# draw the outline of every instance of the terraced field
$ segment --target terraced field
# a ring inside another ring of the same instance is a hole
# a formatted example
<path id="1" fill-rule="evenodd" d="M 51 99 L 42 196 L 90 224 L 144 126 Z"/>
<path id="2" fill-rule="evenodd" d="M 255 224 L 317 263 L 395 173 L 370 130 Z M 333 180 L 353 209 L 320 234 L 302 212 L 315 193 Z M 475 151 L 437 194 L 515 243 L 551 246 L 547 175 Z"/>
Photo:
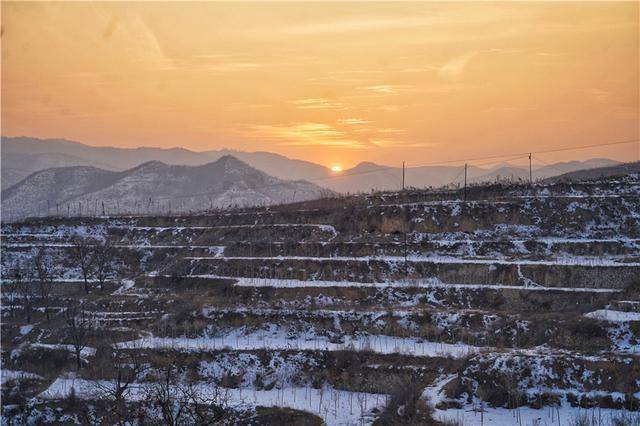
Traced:
<path id="1" fill-rule="evenodd" d="M 355 196 L 258 209 L 211 212 L 197 216 L 143 217 L 48 218 L 2 225 L 2 420 L 16 425 L 26 422 L 129 423 L 351 424 L 568 425 L 584 419 L 596 425 L 640 423 L 640 175 L 605 180 L 525 186 L 476 186 L 466 193 L 451 191 L 412 191 Z"/>

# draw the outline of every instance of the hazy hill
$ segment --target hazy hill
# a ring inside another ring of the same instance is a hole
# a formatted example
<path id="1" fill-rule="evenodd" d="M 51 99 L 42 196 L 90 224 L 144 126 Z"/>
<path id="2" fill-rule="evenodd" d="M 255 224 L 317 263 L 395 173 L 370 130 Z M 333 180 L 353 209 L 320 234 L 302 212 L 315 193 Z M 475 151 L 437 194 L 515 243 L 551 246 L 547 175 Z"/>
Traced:
<path id="1" fill-rule="evenodd" d="M 549 178 L 545 180 L 549 182 L 568 181 L 575 181 L 591 179 L 604 178 L 614 176 L 621 176 L 633 173 L 640 173 L 640 161 L 620 164 L 612 166 L 589 169 L 578 170 Z"/>
<path id="2" fill-rule="evenodd" d="M 399 189 L 402 184 L 402 168 L 384 166 L 369 162 L 364 162 L 338 174 L 321 165 L 306 161 L 293 159 L 277 154 L 266 152 L 245 152 L 224 149 L 200 152 L 191 151 L 183 148 L 128 148 L 94 147 L 62 139 L 41 139 L 25 137 L 2 137 L 2 189 L 6 189 L 35 172 L 54 167 L 89 166 L 112 171 L 124 171 L 150 161 L 160 161 L 168 165 L 200 166 L 230 155 L 271 176 L 287 180 L 307 180 L 329 189 L 344 193 L 366 191 Z M 406 186 L 420 187 L 437 186 L 463 182 L 463 165 L 448 166 L 407 167 L 405 178 Z M 499 179 L 519 180 L 529 178 L 528 167 L 501 164 L 491 168 L 468 167 L 468 182 L 484 182 Z M 571 171 L 620 164 L 614 161 L 605 159 L 590 159 L 592 160 L 552 164 L 547 166 L 533 168 L 533 179 L 542 179 Z"/>
<path id="3" fill-rule="evenodd" d="M 106 213 L 150 213 L 199 211 L 213 207 L 265 205 L 279 203 L 317 198 L 329 192 L 311 183 L 302 181 L 286 181 L 272 177 L 231 156 L 225 156 L 214 162 L 199 166 L 169 165 L 157 161 L 144 163 L 126 171 L 111 171 L 89 166 L 79 166 L 48 169 L 34 173 L 22 181 L 2 192 L 2 214 L 8 219 L 46 213 L 75 214 L 102 214 L 102 202 Z"/>
<path id="4" fill-rule="evenodd" d="M 618 165 L 620 163 L 613 160 L 601 158 L 588 159 L 590 160 L 564 162 L 556 163 L 540 167 L 533 167 L 532 176 L 534 180 L 543 179 L 560 174 L 579 170 Z M 529 180 L 529 171 L 528 167 L 521 167 L 510 165 L 502 165 L 485 174 L 477 175 L 470 180 L 473 182 L 486 182 L 498 180 Z"/>
<path id="5" fill-rule="evenodd" d="M 379 165 L 371 162 L 362 162 L 356 166 L 330 178 L 317 182 L 320 186 L 325 186 L 339 192 L 350 192 L 376 190 L 395 190 L 402 187 L 402 168 Z M 405 171 L 405 187 L 425 187 L 430 186 L 437 187 L 449 184 L 453 182 L 460 182 L 463 178 L 463 167 L 457 166 L 429 166 L 425 167 L 408 167 Z M 469 166 L 468 173 L 478 174 L 487 173 L 487 170 Z"/>
<path id="6" fill-rule="evenodd" d="M 149 161 L 160 161 L 166 164 L 181 165 L 202 165 L 219 159 L 227 155 L 231 155 L 252 166 L 272 176 L 287 180 L 314 179 L 328 176 L 331 172 L 324 166 L 301 160 L 290 159 L 282 155 L 265 152 L 250 152 L 223 150 L 196 152 L 181 148 L 130 148 L 96 147 L 85 145 L 81 143 L 62 139 L 42 139 L 26 137 L 2 137 L 2 189 L 7 188 L 34 172 L 54 167 L 63 167 L 81 165 L 92 166 L 115 171 L 124 171 Z"/>

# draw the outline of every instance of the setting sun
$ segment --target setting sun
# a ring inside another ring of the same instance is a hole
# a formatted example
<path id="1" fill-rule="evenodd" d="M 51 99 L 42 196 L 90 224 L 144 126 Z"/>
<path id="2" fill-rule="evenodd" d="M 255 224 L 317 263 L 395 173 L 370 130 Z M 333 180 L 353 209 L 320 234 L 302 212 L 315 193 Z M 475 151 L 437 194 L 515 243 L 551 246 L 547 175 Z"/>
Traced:
<path id="1" fill-rule="evenodd" d="M 334 165 L 330 167 L 333 172 L 340 172 L 342 171 L 342 167 L 339 165 Z"/>

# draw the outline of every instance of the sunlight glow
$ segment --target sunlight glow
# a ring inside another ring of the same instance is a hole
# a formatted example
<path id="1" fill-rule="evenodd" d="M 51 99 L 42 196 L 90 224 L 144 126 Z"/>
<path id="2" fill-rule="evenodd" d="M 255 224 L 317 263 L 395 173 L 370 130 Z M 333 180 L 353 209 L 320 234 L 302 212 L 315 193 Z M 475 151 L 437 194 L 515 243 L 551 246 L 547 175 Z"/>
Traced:
<path id="1" fill-rule="evenodd" d="M 332 171 L 337 173 L 342 171 L 342 167 L 339 165 L 335 165 L 331 166 L 331 168 Z"/>
<path id="2" fill-rule="evenodd" d="M 223 149 L 271 152 L 332 167 L 338 157 L 344 169 L 363 161 L 394 165 L 412 159 L 419 163 L 481 157 L 508 152 L 524 152 L 637 138 L 639 107 L 638 2 L 329 2 L 163 2 L 32 2 L 2 1 L 2 92 L 1 107 L 2 135 L 64 138 L 98 146 L 137 147 L 141 146 L 180 147 L 201 151 Z M 624 160 L 638 157 L 636 145 L 623 145 L 585 152 L 584 158 L 603 157 Z M 576 160 L 577 152 L 557 153 L 557 161 Z"/>

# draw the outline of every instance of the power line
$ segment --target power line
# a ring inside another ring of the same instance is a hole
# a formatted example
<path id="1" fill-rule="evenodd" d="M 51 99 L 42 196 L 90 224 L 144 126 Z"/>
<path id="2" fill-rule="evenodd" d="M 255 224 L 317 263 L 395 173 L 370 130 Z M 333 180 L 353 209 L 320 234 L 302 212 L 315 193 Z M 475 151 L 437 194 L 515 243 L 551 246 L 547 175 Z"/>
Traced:
<path id="1" fill-rule="evenodd" d="M 405 169 L 417 168 L 427 166 L 449 164 L 463 162 L 503 159 L 506 161 L 527 157 L 532 153 L 537 154 L 551 153 L 592 148 L 598 147 L 620 145 L 640 142 L 640 139 L 631 139 L 595 144 L 560 148 L 535 151 L 478 157 L 417 164 Z M 393 170 L 398 170 L 398 167 L 386 166 L 380 166 L 373 169 L 318 178 L 305 179 L 301 180 L 309 183 L 354 176 Z M 166 196 L 152 197 L 156 200 L 186 199 L 227 193 L 227 190 L 220 190 L 180 196 Z M 282 181 L 277 183 L 268 184 L 252 188 L 254 190 L 280 186 L 286 186 L 293 181 Z M 560 170 L 538 158 L 538 160 L 559 171 Z M 490 161 L 485 163 L 475 164 L 478 166 L 494 163 Z M 454 180 L 461 176 L 463 169 Z"/>
<path id="2" fill-rule="evenodd" d="M 449 164 L 461 162 L 465 162 L 486 160 L 503 159 L 507 157 L 515 157 L 505 160 L 506 161 L 527 157 L 531 153 L 536 154 L 566 151 L 583 149 L 597 147 L 627 144 L 640 141 L 640 139 L 627 140 L 605 143 L 589 145 L 568 147 L 548 150 L 534 151 L 530 151 L 518 153 L 513 153 L 501 155 L 495 155 L 480 157 L 458 159 L 409 165 L 406 169 L 416 168 L 433 165 Z M 329 176 L 318 178 L 304 179 L 310 182 L 322 181 L 339 178 L 358 175 L 374 173 L 394 169 L 399 169 L 398 167 L 390 166 L 379 166 L 377 168 L 363 171 L 348 173 L 338 174 L 334 176 Z M 490 164 L 493 162 L 487 162 L 482 164 L 476 164 L 476 166 Z"/>
<path id="3" fill-rule="evenodd" d="M 528 157 L 531 152 L 523 152 L 523 153 L 499 155 L 445 161 L 441 162 L 424 163 L 420 165 L 414 165 L 411 167 L 407 167 L 408 170 L 430 165 L 446 164 L 463 162 L 498 159 L 507 159 L 505 161 Z M 332 179 L 382 172 L 387 172 L 391 170 L 399 170 L 399 167 L 387 166 L 381 166 L 376 168 L 368 170 L 340 174 L 318 178 L 304 179 L 302 180 L 310 183 L 324 181 Z M 626 144 L 640 141 L 640 139 L 634 139 L 632 140 L 618 141 L 591 145 L 568 147 L 549 150 L 533 151 L 534 154 L 556 152 L 582 149 L 596 147 Z M 155 199 L 185 199 L 203 196 L 223 194 L 227 190 L 213 191 L 174 197 L 168 196 L 155 197 Z M 254 190 L 263 189 L 271 187 L 284 186 L 291 182 L 283 181 L 284 182 L 274 183 L 252 188 Z M 492 162 L 478 164 L 477 166 L 491 164 Z"/>
<path id="4" fill-rule="evenodd" d="M 412 168 L 433 165 L 448 164 L 453 163 L 494 159 L 498 159 L 506 157 L 517 156 L 528 156 L 529 153 L 538 154 L 550 153 L 575 150 L 607 146 L 619 145 L 640 142 L 640 139 L 632 139 L 628 140 L 619 141 L 588 145 L 559 148 L 555 149 L 531 151 L 525 152 L 500 155 L 496 155 L 481 157 L 457 159 L 458 160 L 449 160 L 437 162 L 424 163 L 412 165 Z"/>

